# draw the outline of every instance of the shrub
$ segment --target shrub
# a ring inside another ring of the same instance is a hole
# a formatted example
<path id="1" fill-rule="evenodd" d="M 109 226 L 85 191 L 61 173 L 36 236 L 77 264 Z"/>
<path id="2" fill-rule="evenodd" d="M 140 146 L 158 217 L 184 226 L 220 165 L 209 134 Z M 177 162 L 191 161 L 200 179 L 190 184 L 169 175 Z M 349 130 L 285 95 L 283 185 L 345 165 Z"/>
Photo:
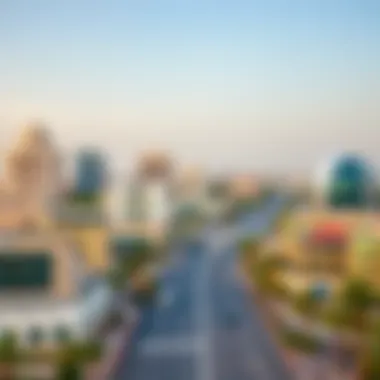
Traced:
<path id="1" fill-rule="evenodd" d="M 293 330 L 288 328 L 284 328 L 282 332 L 282 338 L 285 344 L 289 347 L 301 352 L 310 354 L 315 353 L 319 350 L 320 346 L 320 341 L 316 338 L 309 334 L 306 334 L 302 332 Z"/>

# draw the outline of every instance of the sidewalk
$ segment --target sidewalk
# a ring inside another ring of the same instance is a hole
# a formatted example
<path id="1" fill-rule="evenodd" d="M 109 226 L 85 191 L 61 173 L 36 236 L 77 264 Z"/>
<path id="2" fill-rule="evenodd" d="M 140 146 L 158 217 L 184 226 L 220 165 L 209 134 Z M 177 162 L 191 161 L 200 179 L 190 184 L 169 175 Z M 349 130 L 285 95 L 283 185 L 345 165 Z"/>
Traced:
<path id="1" fill-rule="evenodd" d="M 283 322 L 299 330 L 304 332 L 311 333 L 321 339 L 325 340 L 329 340 L 333 342 L 339 341 L 356 342 L 360 343 L 360 336 L 352 333 L 344 332 L 346 333 L 340 332 L 338 333 L 332 329 L 320 322 L 312 320 L 309 320 L 295 312 L 293 309 L 283 302 L 268 300 L 267 303 L 268 305 L 273 311 L 277 315 L 281 318 Z"/>
<path id="2" fill-rule="evenodd" d="M 295 373 L 294 370 L 294 364 L 292 355 L 289 351 L 285 349 L 281 343 L 278 335 L 276 332 L 278 320 L 274 314 L 272 309 L 262 302 L 263 301 L 256 289 L 254 284 L 250 280 L 242 268 L 238 266 L 237 270 L 243 285 L 247 292 L 251 294 L 255 300 L 258 306 L 259 311 L 261 315 L 261 319 L 267 330 L 270 335 L 272 341 L 278 349 L 278 352 L 286 366 L 293 379 Z"/>
<path id="3" fill-rule="evenodd" d="M 338 367 L 337 363 L 330 357 L 313 355 L 308 355 L 300 353 L 290 349 L 283 348 L 286 354 L 291 370 L 295 377 L 295 380 L 356 380 L 357 377 L 354 370 L 344 370 Z M 283 305 L 274 307 L 275 303 L 267 301 L 267 306 L 278 319 L 283 323 L 285 318 L 287 323 L 307 334 L 312 333 L 321 338 L 333 341 L 336 337 L 331 330 L 319 323 L 314 323 L 307 321 L 289 308 Z M 345 339 L 352 339 L 352 335 L 347 335 Z"/>
<path id="4" fill-rule="evenodd" d="M 258 294 L 254 286 L 243 272 L 241 278 L 244 285 L 248 291 L 250 291 L 257 301 L 261 312 L 263 321 L 271 333 L 273 340 L 278 347 L 282 357 L 294 379 L 295 380 L 357 380 L 356 375 L 351 371 L 344 372 L 337 367 L 331 359 L 327 358 L 322 359 L 319 357 L 298 353 L 293 350 L 286 348 L 279 338 L 277 332 L 279 324 L 284 322 L 283 318 L 288 320 L 284 323 L 289 322 L 294 326 L 297 325 L 303 331 L 310 333 L 310 325 L 288 307 L 285 307 L 278 302 L 263 300 Z M 317 324 L 312 327 L 318 335 L 322 335 L 325 338 L 331 338 L 331 332 L 323 326 Z"/>
<path id="5" fill-rule="evenodd" d="M 86 372 L 86 380 L 108 380 L 112 378 L 112 374 L 118 366 L 120 361 L 123 357 L 125 350 L 128 346 L 128 342 L 133 331 L 138 322 L 138 317 L 132 322 L 126 323 L 118 329 L 112 332 L 109 336 L 105 338 L 105 342 L 104 353 L 100 361 L 92 365 Z"/>
<path id="6" fill-rule="evenodd" d="M 351 372 L 343 371 L 339 370 L 328 360 L 322 360 L 318 358 L 311 356 L 299 354 L 293 354 L 293 357 L 291 359 L 293 368 L 294 380 L 357 380 L 356 375 Z"/>

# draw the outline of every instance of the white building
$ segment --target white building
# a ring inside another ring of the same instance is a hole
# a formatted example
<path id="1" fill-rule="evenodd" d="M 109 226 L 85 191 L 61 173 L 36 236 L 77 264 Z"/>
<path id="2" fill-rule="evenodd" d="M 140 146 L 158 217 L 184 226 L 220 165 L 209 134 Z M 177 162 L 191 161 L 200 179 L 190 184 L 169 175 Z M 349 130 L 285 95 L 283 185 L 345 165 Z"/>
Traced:
<path id="1" fill-rule="evenodd" d="M 166 155 L 157 153 L 150 153 L 142 157 L 138 164 L 136 171 L 130 179 L 128 185 L 127 198 L 127 214 L 126 223 L 130 225 L 135 232 L 138 225 L 140 230 L 146 236 L 151 236 L 159 239 L 165 236 L 172 211 L 173 201 L 173 185 L 172 170 L 170 162 Z"/>
<path id="2" fill-rule="evenodd" d="M 50 346 L 66 339 L 85 340 L 91 337 L 96 337 L 108 317 L 114 310 L 116 304 L 114 293 L 103 276 L 89 274 L 80 254 L 74 245 L 69 242 L 60 240 L 51 233 L 47 234 L 39 233 L 14 232 L 8 236 L 3 238 L 0 244 L 0 335 L 11 333 L 16 335 L 18 341 L 24 345 L 32 345 Z"/>

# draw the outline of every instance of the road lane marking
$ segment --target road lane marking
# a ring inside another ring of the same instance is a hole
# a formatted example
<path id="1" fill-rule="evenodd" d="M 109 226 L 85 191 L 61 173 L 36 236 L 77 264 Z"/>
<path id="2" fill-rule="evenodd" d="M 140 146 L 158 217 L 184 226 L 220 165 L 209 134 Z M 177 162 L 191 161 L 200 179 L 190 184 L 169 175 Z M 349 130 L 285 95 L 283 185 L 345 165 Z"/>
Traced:
<path id="1" fill-rule="evenodd" d="M 209 238 L 206 242 L 208 252 L 202 258 L 202 265 L 198 281 L 195 281 L 195 293 L 194 316 L 196 325 L 203 340 L 202 341 L 201 348 L 198 352 L 197 359 L 197 372 L 196 380 L 215 380 L 214 369 L 214 364 L 212 361 L 211 344 L 210 307 L 211 303 L 210 296 L 210 285 L 211 263 L 213 252 L 211 239 Z"/>
<path id="2" fill-rule="evenodd" d="M 153 338 L 147 339 L 141 342 L 139 346 L 140 352 L 144 355 L 151 355 L 158 356 L 162 355 L 167 356 L 188 355 L 192 355 L 197 354 L 202 350 L 203 346 L 203 341 L 201 338 L 190 336 L 183 336 L 185 337 L 169 338 Z"/>

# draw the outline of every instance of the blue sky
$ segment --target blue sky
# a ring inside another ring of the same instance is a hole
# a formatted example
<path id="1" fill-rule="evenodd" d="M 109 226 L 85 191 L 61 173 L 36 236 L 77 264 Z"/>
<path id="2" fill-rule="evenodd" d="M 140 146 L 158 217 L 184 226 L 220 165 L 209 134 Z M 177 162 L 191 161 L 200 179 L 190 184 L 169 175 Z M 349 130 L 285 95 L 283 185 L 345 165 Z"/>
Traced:
<path id="1" fill-rule="evenodd" d="M 110 151 L 116 165 L 125 166 L 138 151 L 152 145 L 168 149 L 185 161 L 205 164 L 213 170 L 224 168 L 297 170 L 311 167 L 319 157 L 334 151 L 346 149 L 363 150 L 380 164 L 380 155 L 374 141 L 380 137 L 378 107 L 380 91 L 379 59 L 380 55 L 380 2 L 361 0 L 268 0 L 264 1 L 222 0 L 68 0 L 60 1 L 38 0 L 0 0 L 0 122 L 7 134 L 16 133 L 18 126 L 31 118 L 41 118 L 49 124 L 66 150 L 86 142 L 100 144 Z"/>

